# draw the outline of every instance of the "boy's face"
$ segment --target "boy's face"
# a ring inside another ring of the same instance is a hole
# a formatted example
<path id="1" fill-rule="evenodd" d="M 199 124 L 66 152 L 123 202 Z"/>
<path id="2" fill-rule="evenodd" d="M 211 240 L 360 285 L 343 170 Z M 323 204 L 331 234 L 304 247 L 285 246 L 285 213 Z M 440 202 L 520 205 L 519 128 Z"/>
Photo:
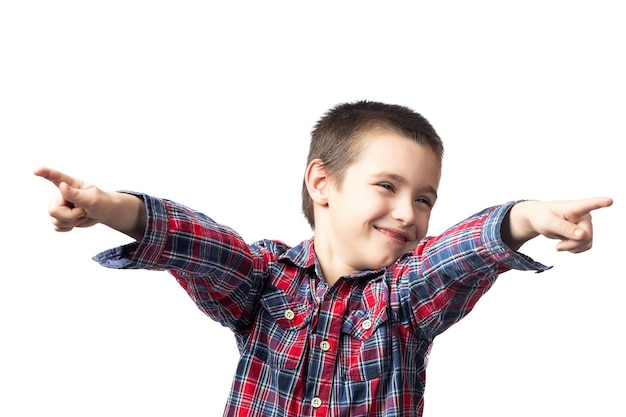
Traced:
<path id="1" fill-rule="evenodd" d="M 359 158 L 346 171 L 344 179 L 340 186 L 331 185 L 328 196 L 328 248 L 335 266 L 339 263 L 346 267 L 342 274 L 386 267 L 407 251 L 412 251 L 427 232 L 432 207 L 436 200 L 441 171 L 441 162 L 432 150 L 396 133 L 378 130 L 366 135 L 364 148 Z"/>

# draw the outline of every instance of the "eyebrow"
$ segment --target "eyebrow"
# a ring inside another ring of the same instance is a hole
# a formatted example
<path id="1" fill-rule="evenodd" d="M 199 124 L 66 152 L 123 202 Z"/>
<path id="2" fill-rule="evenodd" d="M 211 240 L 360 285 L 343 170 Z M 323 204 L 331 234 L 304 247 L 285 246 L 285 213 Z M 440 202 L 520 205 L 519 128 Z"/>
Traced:
<path id="1" fill-rule="evenodd" d="M 380 172 L 374 175 L 374 177 L 384 179 L 389 179 L 402 184 L 407 184 L 408 182 L 406 178 L 400 175 L 394 173 L 388 172 Z M 436 190 L 432 186 L 428 185 L 423 188 L 419 190 L 431 193 L 437 198 L 438 196 Z"/>

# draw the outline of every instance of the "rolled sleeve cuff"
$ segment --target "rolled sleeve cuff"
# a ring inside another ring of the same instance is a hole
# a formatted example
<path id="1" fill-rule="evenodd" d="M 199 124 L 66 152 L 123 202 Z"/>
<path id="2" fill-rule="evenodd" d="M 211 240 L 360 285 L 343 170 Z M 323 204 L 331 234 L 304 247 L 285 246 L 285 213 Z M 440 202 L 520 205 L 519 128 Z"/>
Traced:
<path id="1" fill-rule="evenodd" d="M 94 256 L 92 259 L 105 267 L 117 269 L 163 269 L 159 262 L 166 248 L 168 236 L 168 214 L 166 201 L 140 193 L 128 191 L 120 191 L 125 193 L 137 196 L 143 199 L 145 203 L 147 214 L 147 220 L 145 233 L 141 241 L 132 243 L 106 250 Z"/>
<path id="2" fill-rule="evenodd" d="M 538 273 L 548 270 L 552 268 L 534 260 L 530 257 L 522 253 L 513 250 L 503 242 L 501 235 L 502 222 L 509 211 L 518 201 L 514 201 L 503 205 L 495 207 L 488 215 L 483 225 L 482 235 L 484 248 L 496 261 L 516 270 L 532 270 Z"/>

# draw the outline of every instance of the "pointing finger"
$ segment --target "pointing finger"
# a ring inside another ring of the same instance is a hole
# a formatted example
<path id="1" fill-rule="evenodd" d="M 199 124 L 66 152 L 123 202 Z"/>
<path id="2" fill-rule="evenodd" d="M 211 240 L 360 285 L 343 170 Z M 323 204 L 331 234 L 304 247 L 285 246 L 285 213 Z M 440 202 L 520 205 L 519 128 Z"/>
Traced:
<path id="1" fill-rule="evenodd" d="M 53 183 L 55 186 L 59 187 L 61 183 L 66 183 L 72 187 L 76 188 L 80 188 L 83 182 L 81 181 L 61 172 L 60 171 L 45 167 L 40 167 L 33 172 L 35 175 L 46 179 Z"/>
<path id="2" fill-rule="evenodd" d="M 589 198 L 577 200 L 574 208 L 572 211 L 579 215 L 583 215 L 592 211 L 602 208 L 611 206 L 613 203 L 613 199 L 606 197 L 595 197 L 593 198 Z"/>

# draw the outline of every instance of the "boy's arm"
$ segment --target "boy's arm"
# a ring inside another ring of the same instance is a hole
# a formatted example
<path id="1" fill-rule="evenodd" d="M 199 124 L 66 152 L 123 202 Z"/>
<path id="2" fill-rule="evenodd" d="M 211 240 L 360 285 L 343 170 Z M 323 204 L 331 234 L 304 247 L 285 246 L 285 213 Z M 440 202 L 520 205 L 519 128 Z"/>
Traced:
<path id="1" fill-rule="evenodd" d="M 556 247 L 557 250 L 578 253 L 585 251 L 591 248 L 593 237 L 591 211 L 609 206 L 613 203 L 612 199 L 604 197 L 598 197 L 569 201 L 525 201 L 515 204 L 504 219 L 501 228 L 501 235 L 504 242 L 513 250 L 517 250 L 526 242 L 540 235 L 560 240 Z"/>
<path id="2" fill-rule="evenodd" d="M 59 192 L 51 201 L 48 211 L 52 219 L 55 230 L 63 232 L 71 230 L 75 227 L 87 227 L 100 223 L 119 231 L 139 241 L 143 238 L 146 225 L 146 209 L 143 200 L 136 196 L 124 193 L 104 191 L 93 185 L 75 178 L 53 169 L 44 167 L 34 170 L 34 174 L 50 181 L 58 188 Z"/>
<path id="3" fill-rule="evenodd" d="M 527 201 L 488 208 L 449 229 L 439 236 L 423 240 L 417 247 L 406 277 L 409 307 L 414 313 L 415 325 L 429 340 L 441 333 L 468 314 L 482 295 L 490 288 L 500 274 L 511 269 L 543 271 L 550 268 L 516 251 L 527 241 L 539 235 L 561 239 L 557 246 L 560 251 L 582 252 L 591 248 L 592 236 L 591 210 L 609 206 L 613 203 L 610 198 L 591 198 L 581 200 L 553 202 Z"/>
<path id="4" fill-rule="evenodd" d="M 167 270 L 173 275 L 202 311 L 212 318 L 237 332 L 244 330 L 251 322 L 262 290 L 265 284 L 266 272 L 269 260 L 258 245 L 249 246 L 234 230 L 215 222 L 207 216 L 172 201 L 135 193 L 105 192 L 90 184 L 49 168 L 40 168 L 33 173 L 52 182 L 60 191 L 50 204 L 49 210 L 56 231 L 68 231 L 76 227 L 87 227 L 101 223 L 132 237 L 137 241 L 101 252 L 93 258 L 102 266 L 119 269 Z"/>

